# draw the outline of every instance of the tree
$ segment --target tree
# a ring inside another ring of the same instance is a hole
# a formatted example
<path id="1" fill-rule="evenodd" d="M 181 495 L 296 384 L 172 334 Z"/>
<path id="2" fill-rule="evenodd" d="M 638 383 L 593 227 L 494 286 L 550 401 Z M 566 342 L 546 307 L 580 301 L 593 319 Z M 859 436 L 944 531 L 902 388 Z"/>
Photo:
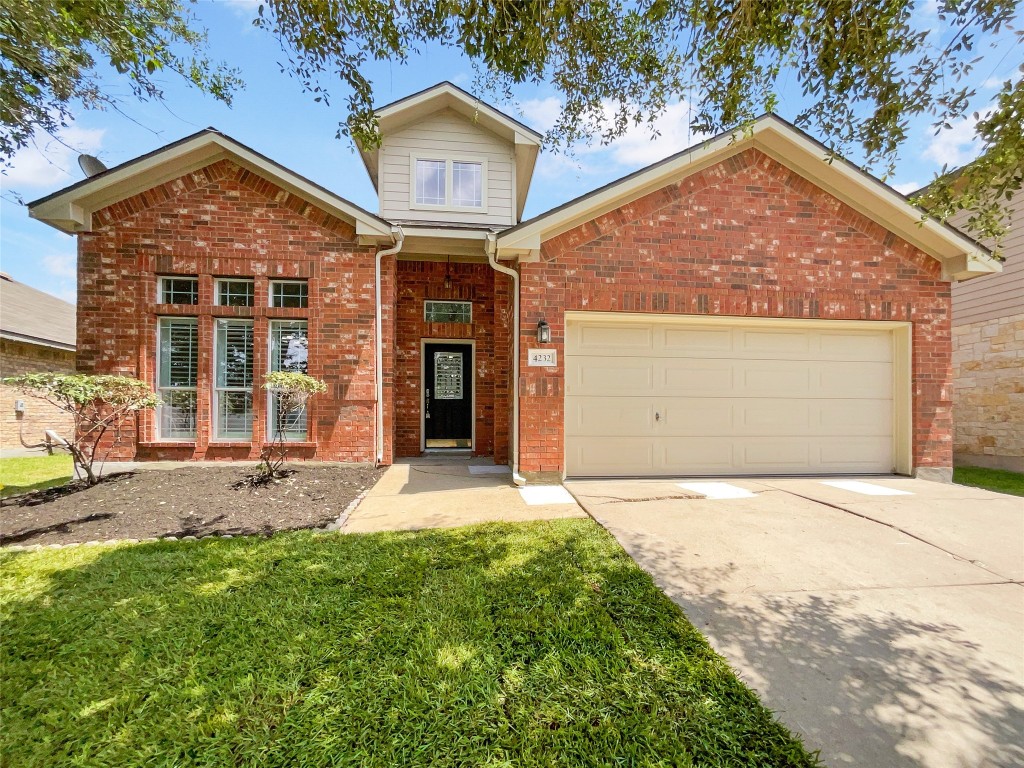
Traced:
<path id="1" fill-rule="evenodd" d="M 135 378 L 112 375 L 37 373 L 4 378 L 3 383 L 27 395 L 40 398 L 70 414 L 73 418 L 74 432 L 68 439 L 66 447 L 73 457 L 77 473 L 79 468 L 85 473 L 87 485 L 92 486 L 100 482 L 93 466 L 98 459 L 101 463 L 122 438 L 124 429 L 138 411 L 155 407 L 161 403 L 147 384 Z"/>
<path id="2" fill-rule="evenodd" d="M 265 484 L 284 475 L 282 468 L 287 455 L 287 434 L 289 427 L 296 426 L 299 418 L 306 413 L 310 399 L 317 394 L 327 391 L 326 383 L 301 372 L 287 371 L 274 371 L 265 374 L 263 388 L 272 394 L 272 407 L 276 409 L 274 421 L 275 431 L 272 441 L 261 451 L 261 460 L 258 471 L 250 480 L 250 484 L 256 486 Z"/>
<path id="3" fill-rule="evenodd" d="M 206 34 L 185 10 L 181 0 L 0 0 L 0 156 L 6 159 L 29 142 L 37 129 L 54 134 L 68 123 L 72 109 L 79 104 L 88 109 L 118 108 L 118 100 L 102 82 L 97 63 L 104 63 L 126 78 L 133 96 L 141 99 L 162 98 L 162 91 L 154 75 L 166 70 L 177 74 L 201 90 L 230 105 L 232 92 L 242 85 L 235 70 L 209 60 L 205 54 Z"/>
<path id="4" fill-rule="evenodd" d="M 978 35 L 1020 34 L 1009 27 L 1016 11 L 1015 0 L 937 0 L 939 43 L 915 10 L 916 0 L 809 0 L 799 3 L 776 0 L 556 0 L 552 2 L 515 2 L 387 0 L 265 0 L 254 23 L 275 35 L 288 56 L 287 66 L 318 101 L 330 99 L 325 80 L 338 77 L 347 90 L 348 119 L 338 129 L 371 147 L 379 142 L 373 110 L 373 88 L 365 72 L 372 61 L 408 62 L 410 55 L 434 43 L 469 55 L 477 68 L 477 86 L 508 98 L 516 84 L 549 82 L 560 94 L 563 109 L 547 137 L 549 145 L 567 147 L 592 135 L 609 142 L 636 123 L 652 126 L 672 100 L 687 100 L 694 108 L 692 128 L 707 134 L 743 126 L 760 113 L 775 110 L 782 82 L 794 81 L 809 105 L 794 117 L 796 125 L 814 130 L 835 153 L 859 145 L 870 163 L 890 174 L 912 117 L 928 114 L 939 129 L 965 117 L 975 93 L 965 79 L 982 60 L 975 57 Z M 943 218 L 964 207 L 975 211 L 969 223 L 975 235 L 999 239 L 1005 230 L 999 203 L 1022 186 L 1021 81 L 1007 80 L 996 103 L 977 127 L 984 146 L 977 172 L 960 175 L 957 186 L 941 179 L 926 199 Z"/>

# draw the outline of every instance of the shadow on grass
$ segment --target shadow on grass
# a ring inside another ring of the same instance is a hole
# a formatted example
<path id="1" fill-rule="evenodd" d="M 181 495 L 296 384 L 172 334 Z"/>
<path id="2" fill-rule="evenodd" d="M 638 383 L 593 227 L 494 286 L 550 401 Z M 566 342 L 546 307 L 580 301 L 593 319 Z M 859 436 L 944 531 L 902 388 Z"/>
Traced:
<path id="1" fill-rule="evenodd" d="M 876 765 L 891 768 L 934 768 L 938 766 L 1024 766 L 1024 679 L 1020 676 L 1024 661 L 1019 635 L 1012 630 L 1020 614 L 1020 585 L 991 585 L 989 593 L 941 591 L 928 587 L 902 590 L 903 596 L 888 589 L 848 591 L 760 593 L 756 587 L 759 578 L 749 562 L 743 572 L 751 581 L 750 591 L 720 591 L 722 584 L 738 584 L 739 566 L 694 567 L 695 553 L 686 544 L 632 531 L 621 538 L 628 552 L 656 579 L 717 650 L 727 657 L 771 709 L 831 765 Z M 986 650 L 1000 650 L 998 660 Z"/>
<path id="2" fill-rule="evenodd" d="M 2 752 L 11 765 L 177 765 L 544 766 L 651 765 L 808 766 L 815 762 L 740 682 L 675 607 L 607 534 L 587 519 L 359 536 L 297 533 L 255 538 L 0 554 L 0 658 L 4 667 Z"/>
<path id="3" fill-rule="evenodd" d="M 65 477 L 49 479 L 26 485 L 4 485 L 0 492 L 0 498 L 7 499 L 11 497 L 63 486 L 71 482 L 73 476 L 69 475 Z"/>

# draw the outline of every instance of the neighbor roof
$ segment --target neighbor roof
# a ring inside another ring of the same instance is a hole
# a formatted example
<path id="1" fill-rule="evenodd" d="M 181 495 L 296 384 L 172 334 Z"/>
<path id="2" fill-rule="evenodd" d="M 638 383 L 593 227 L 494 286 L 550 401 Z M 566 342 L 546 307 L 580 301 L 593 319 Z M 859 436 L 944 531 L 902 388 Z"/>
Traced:
<path id="1" fill-rule="evenodd" d="M 79 182 L 29 204 L 29 215 L 68 233 L 90 231 L 92 213 L 114 203 L 223 159 L 229 159 L 328 212 L 354 224 L 359 235 L 371 238 L 390 238 L 392 226 L 379 217 L 292 171 L 213 128 L 208 128 Z"/>
<path id="2" fill-rule="evenodd" d="M 751 148 L 756 148 L 939 261 L 947 278 L 959 280 L 1000 271 L 1001 266 L 988 249 L 951 226 L 930 217 L 885 183 L 843 158 L 831 154 L 825 146 L 778 116 L 769 114 L 756 119 L 748 129 L 725 132 L 504 231 L 497 235 L 498 254 L 507 257 L 535 256 L 544 242 L 588 221 Z"/>
<path id="3" fill-rule="evenodd" d="M 14 280 L 7 275 L 0 273 L 0 337 L 74 352 L 76 346 L 76 308 L 73 304 Z"/>
<path id="4" fill-rule="evenodd" d="M 497 135 L 513 145 L 516 169 L 516 194 L 517 220 L 522 214 L 540 147 L 542 135 L 528 126 L 491 106 L 450 82 L 444 81 L 421 91 L 375 109 L 380 136 L 384 139 L 405 126 L 445 109 L 451 109 L 473 123 Z M 376 190 L 379 184 L 379 148 L 367 149 L 357 140 L 360 155 Z"/>

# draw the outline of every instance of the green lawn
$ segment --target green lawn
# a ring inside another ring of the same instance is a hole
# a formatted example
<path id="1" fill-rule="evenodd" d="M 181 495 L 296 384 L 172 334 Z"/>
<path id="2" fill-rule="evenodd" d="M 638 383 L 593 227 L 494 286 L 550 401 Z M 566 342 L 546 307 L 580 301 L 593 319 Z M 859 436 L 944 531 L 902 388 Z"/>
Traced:
<path id="1" fill-rule="evenodd" d="M 294 533 L 263 537 L 0 553 L 1 762 L 13 766 L 614 766 L 810 766 L 816 762 L 758 701 L 678 610 L 605 531 L 587 519 L 404 533 L 361 535 Z"/>
<path id="2" fill-rule="evenodd" d="M 64 484 L 72 478 L 74 469 L 71 457 L 65 453 L 60 453 L 50 456 L 46 455 L 26 457 L 6 458 L 0 459 L 0 498 L 33 490 L 37 490 Z"/>
<path id="3" fill-rule="evenodd" d="M 1024 473 L 1002 470 L 967 467 L 956 467 L 954 471 L 953 479 L 955 483 L 982 488 L 993 491 L 1020 496 L 1024 496 Z"/>

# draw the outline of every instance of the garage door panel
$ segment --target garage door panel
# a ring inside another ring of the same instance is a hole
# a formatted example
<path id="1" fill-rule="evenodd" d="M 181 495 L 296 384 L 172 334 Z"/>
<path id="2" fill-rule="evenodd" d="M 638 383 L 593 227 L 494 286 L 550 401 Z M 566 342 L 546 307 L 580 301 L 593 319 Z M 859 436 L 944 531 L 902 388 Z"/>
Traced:
<path id="1" fill-rule="evenodd" d="M 645 356 L 654 351 L 656 330 L 654 326 L 631 323 L 626 324 L 611 324 L 577 325 L 574 329 L 575 340 L 574 349 L 578 354 L 600 356 Z"/>
<path id="2" fill-rule="evenodd" d="M 867 362 L 822 362 L 814 365 L 816 396 L 835 398 L 870 398 L 891 399 L 893 390 L 893 373 L 891 363 Z"/>
<path id="3" fill-rule="evenodd" d="M 587 321 L 569 320 L 566 351 L 566 472 L 574 476 L 655 475 L 713 475 L 890 472 L 894 465 L 894 345 L 891 332 L 817 325 L 758 326 L 757 319 L 742 325 L 732 318 L 717 326 L 708 321 L 652 315 L 647 323 L 635 317 L 630 324 L 595 323 L 601 329 L 590 334 Z"/>
<path id="4" fill-rule="evenodd" d="M 656 372 L 654 395 L 671 395 L 681 397 L 708 397 L 733 389 L 735 367 L 732 361 L 724 359 L 701 360 L 681 359 L 655 359 L 654 364 Z"/>
<path id="5" fill-rule="evenodd" d="M 566 433 L 582 436 L 602 436 L 615 437 L 642 434 L 650 434 L 654 426 L 655 405 L 650 401 L 640 398 L 616 398 L 611 401 L 607 398 L 582 397 L 575 398 L 566 410 Z"/>
<path id="6" fill-rule="evenodd" d="M 812 345 L 816 338 L 811 334 L 797 330 L 760 331 L 739 329 L 736 333 L 736 343 L 733 350 L 738 356 L 747 357 L 754 355 L 774 358 L 781 357 L 785 359 L 811 359 Z"/>
<path id="7" fill-rule="evenodd" d="M 632 476 L 649 475 L 655 473 L 654 450 L 653 441 L 649 438 L 640 437 L 630 438 L 597 438 L 577 436 L 566 436 L 566 454 L 567 466 L 577 467 L 576 475 L 588 474 L 595 476 L 607 475 Z"/>
<path id="8" fill-rule="evenodd" d="M 591 356 L 566 358 L 566 378 L 567 394 L 582 396 L 594 395 L 609 396 L 636 396 L 653 395 L 655 391 L 655 362 L 649 358 L 606 358 Z"/>
<path id="9" fill-rule="evenodd" d="M 820 331 L 817 335 L 820 343 L 817 358 L 829 360 L 860 361 L 889 363 L 892 358 L 892 339 L 888 333 L 862 332 Z"/>
<path id="10" fill-rule="evenodd" d="M 823 471 L 849 472 L 852 470 L 868 472 L 890 472 L 893 463 L 892 442 L 888 435 L 848 437 L 841 441 L 821 440 L 818 447 L 819 465 Z"/>

